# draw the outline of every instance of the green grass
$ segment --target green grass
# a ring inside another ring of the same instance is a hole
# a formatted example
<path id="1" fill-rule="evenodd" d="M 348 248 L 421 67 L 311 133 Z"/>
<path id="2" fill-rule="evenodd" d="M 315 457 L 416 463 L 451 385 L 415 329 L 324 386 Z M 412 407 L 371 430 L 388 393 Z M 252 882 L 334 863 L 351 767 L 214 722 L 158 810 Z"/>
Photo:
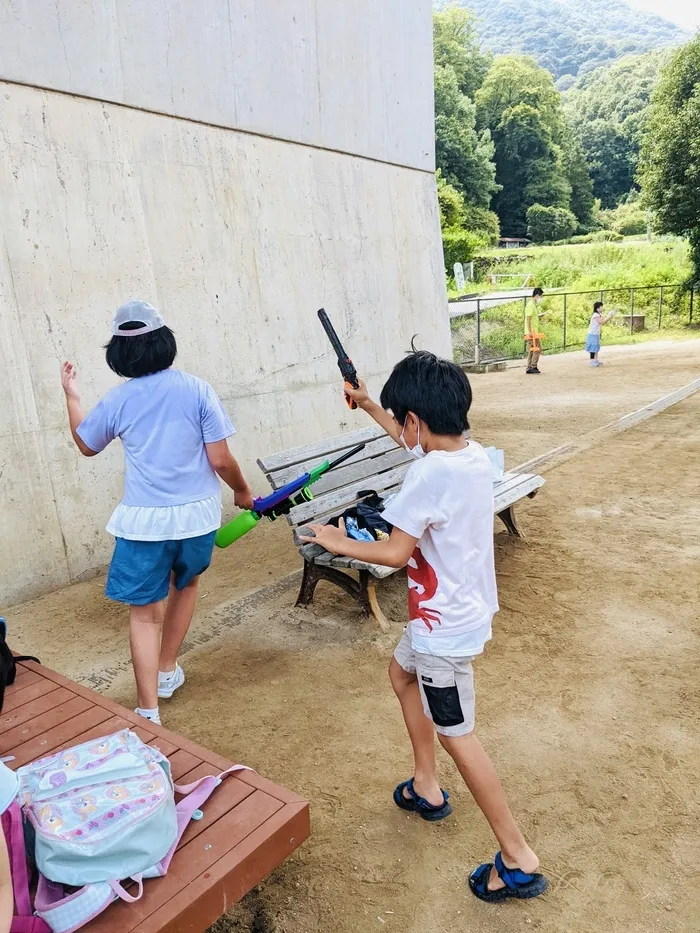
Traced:
<path id="1" fill-rule="evenodd" d="M 580 347 L 584 344 L 593 304 L 603 290 L 606 310 L 617 309 L 618 315 L 604 330 L 603 341 L 610 344 L 635 343 L 653 339 L 698 336 L 698 331 L 688 327 L 690 296 L 680 285 L 691 273 L 687 247 L 685 241 L 673 239 L 650 243 L 637 240 L 624 243 L 586 244 L 571 246 L 533 247 L 524 250 L 492 251 L 492 255 L 508 258 L 490 267 L 495 273 L 517 272 L 520 277 L 494 286 L 480 285 L 468 290 L 481 294 L 519 288 L 528 272 L 545 291 L 545 298 L 539 309 L 547 314 L 541 321 L 545 350 L 553 351 Z M 493 358 L 517 358 L 523 354 L 524 310 L 522 300 L 483 311 L 481 317 L 481 343 L 484 355 Z M 467 356 L 475 338 L 475 323 L 466 318 L 452 321 L 455 354 Z M 622 319 L 633 308 L 635 314 L 645 314 L 646 331 L 631 335 Z M 553 290 L 586 293 L 566 296 L 566 346 L 564 342 L 564 297 Z M 700 322 L 700 295 L 695 295 L 694 320 Z M 650 286 L 665 286 L 659 319 L 659 289 Z"/>

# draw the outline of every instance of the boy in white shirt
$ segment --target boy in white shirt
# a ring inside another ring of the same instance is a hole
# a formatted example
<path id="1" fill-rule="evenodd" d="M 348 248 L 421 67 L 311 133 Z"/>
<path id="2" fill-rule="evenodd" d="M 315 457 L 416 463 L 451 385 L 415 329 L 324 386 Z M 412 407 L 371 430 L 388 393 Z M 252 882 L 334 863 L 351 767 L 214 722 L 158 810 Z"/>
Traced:
<path id="1" fill-rule="evenodd" d="M 382 391 L 379 405 L 370 398 L 363 382 L 357 391 L 346 385 L 344 391 L 418 461 L 409 468 L 401 490 L 382 514 L 394 528 L 388 541 L 366 542 L 349 539 L 342 526 L 311 525 L 315 538 L 306 538 L 334 553 L 377 564 L 407 568 L 409 587 L 409 622 L 391 660 L 390 678 L 401 707 L 415 756 L 414 777 L 399 784 L 394 793 L 395 804 L 430 821 L 442 820 L 452 812 L 447 793 L 440 788 L 436 773 L 434 733 L 454 761 L 497 838 L 501 849 L 492 863 L 481 864 L 469 877 L 470 890 L 481 899 L 490 902 L 537 896 L 547 890 L 548 882 L 537 870 L 540 861 L 527 844 L 510 811 L 497 772 L 474 733 L 474 694 L 472 661 L 491 637 L 491 619 L 498 609 L 493 552 L 493 490 L 490 460 L 481 445 L 465 438 L 472 392 L 466 375 L 453 363 L 424 351 L 412 353 L 397 364 Z"/>

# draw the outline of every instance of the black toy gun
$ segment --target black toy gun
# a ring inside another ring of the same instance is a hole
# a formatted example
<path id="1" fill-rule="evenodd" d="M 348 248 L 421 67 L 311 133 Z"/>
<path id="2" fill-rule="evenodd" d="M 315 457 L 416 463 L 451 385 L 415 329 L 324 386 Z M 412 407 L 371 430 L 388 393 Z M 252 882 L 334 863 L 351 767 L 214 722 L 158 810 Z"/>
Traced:
<path id="1" fill-rule="evenodd" d="M 335 331 L 325 310 L 322 308 L 318 310 L 318 316 L 325 331 L 336 354 L 340 371 L 345 383 L 355 389 L 359 388 L 359 384 L 357 376 L 357 372 L 350 358 L 343 347 Z M 348 408 L 357 409 L 357 404 L 347 393 L 345 397 Z"/>

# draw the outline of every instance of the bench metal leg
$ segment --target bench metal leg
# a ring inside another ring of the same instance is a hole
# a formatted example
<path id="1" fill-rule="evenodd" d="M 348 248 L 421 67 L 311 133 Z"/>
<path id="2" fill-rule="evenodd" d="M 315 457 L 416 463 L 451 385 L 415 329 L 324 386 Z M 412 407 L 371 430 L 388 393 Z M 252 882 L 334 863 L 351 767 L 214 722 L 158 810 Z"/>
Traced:
<path id="1" fill-rule="evenodd" d="M 509 534 L 525 540 L 525 536 L 520 529 L 516 518 L 514 505 L 511 505 L 506 509 L 498 513 L 498 517 L 504 524 Z"/>
<path id="2" fill-rule="evenodd" d="M 348 574 L 327 565 L 313 563 L 305 560 L 302 580 L 296 606 L 306 606 L 312 603 L 317 584 L 323 579 L 340 587 L 359 604 L 364 616 L 373 616 L 382 630 L 388 629 L 388 623 L 377 601 L 375 581 L 371 574 L 366 570 L 359 571 L 359 580 L 356 580 Z"/>

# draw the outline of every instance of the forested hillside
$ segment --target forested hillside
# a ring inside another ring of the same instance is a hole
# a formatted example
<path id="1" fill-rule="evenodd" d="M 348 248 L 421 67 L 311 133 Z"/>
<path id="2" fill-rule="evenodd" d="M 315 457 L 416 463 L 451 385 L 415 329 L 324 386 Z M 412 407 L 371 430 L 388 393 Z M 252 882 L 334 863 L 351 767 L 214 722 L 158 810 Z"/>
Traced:
<path id="1" fill-rule="evenodd" d="M 679 45 L 690 38 L 683 30 L 660 17 L 630 8 L 621 0 L 459 0 L 459 4 L 470 9 L 477 15 L 476 25 L 483 46 L 495 54 L 529 54 L 553 74 L 559 88 L 564 90 L 577 77 L 594 70 L 600 65 L 630 54 Z M 448 4 L 440 1 L 435 7 L 442 8 Z"/>
<path id="2" fill-rule="evenodd" d="M 629 56 L 581 77 L 563 96 L 565 110 L 581 142 L 594 186 L 595 196 L 599 198 L 603 208 L 614 208 L 634 187 L 642 141 L 649 117 L 652 93 L 658 82 L 662 66 L 670 60 L 670 50 L 657 50 L 643 55 Z"/>

